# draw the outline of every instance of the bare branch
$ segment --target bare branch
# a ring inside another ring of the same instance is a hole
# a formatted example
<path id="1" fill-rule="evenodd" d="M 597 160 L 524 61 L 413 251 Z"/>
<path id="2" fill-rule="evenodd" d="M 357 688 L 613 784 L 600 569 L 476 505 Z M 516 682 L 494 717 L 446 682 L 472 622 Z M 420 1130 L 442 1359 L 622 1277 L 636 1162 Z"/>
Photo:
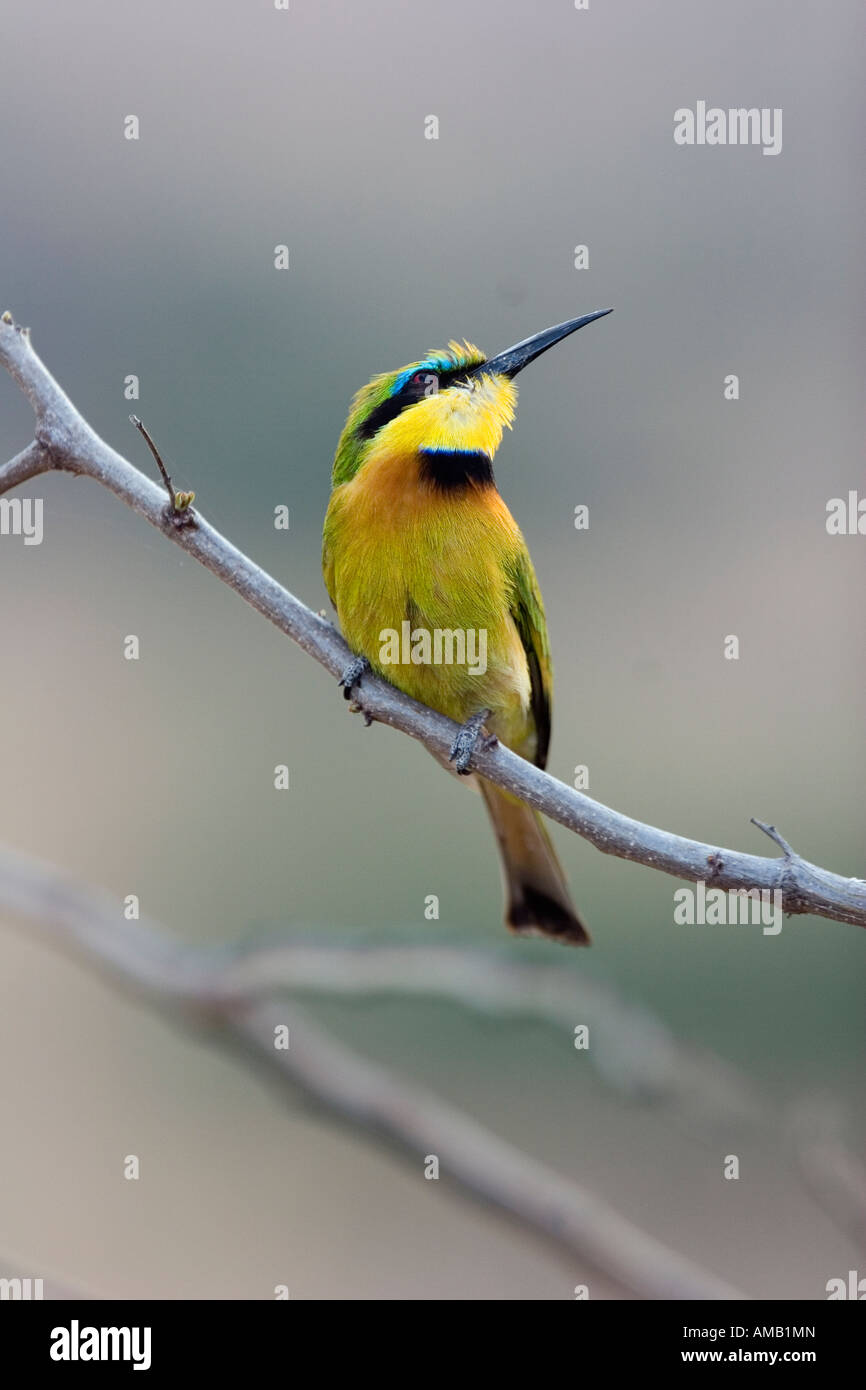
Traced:
<path id="1" fill-rule="evenodd" d="M 3 480 L 2 492 L 6 492 L 38 475 L 53 470 L 55 466 L 50 455 L 37 444 L 33 442 L 1 469 Z"/>
<path id="2" fill-rule="evenodd" d="M 354 656 L 334 626 L 305 606 L 222 536 L 196 511 L 191 518 L 171 509 L 162 490 L 100 439 L 79 414 L 32 349 L 27 331 L 16 327 L 7 313 L 0 320 L 0 360 L 29 398 L 36 414 L 36 444 L 0 469 L 0 495 L 46 469 L 46 456 L 52 468 L 89 476 L 113 492 L 241 596 L 339 679 Z M 589 798 L 499 746 L 478 748 L 471 758 L 471 768 L 592 843 L 603 852 L 659 870 L 680 879 L 706 881 L 723 890 L 755 889 L 782 892 L 784 910 L 791 915 L 807 913 L 866 927 L 866 882 L 827 871 L 790 852 L 781 858 L 768 859 L 691 840 L 629 818 Z M 367 716 L 418 739 L 443 762 L 447 760 L 458 726 L 409 698 L 379 677 L 369 673 L 353 696 Z"/>
<path id="3" fill-rule="evenodd" d="M 751 1124 L 766 1114 L 766 1101 L 734 1069 L 709 1052 L 682 1044 L 660 1018 L 644 1007 L 626 999 L 610 984 L 568 967 L 517 962 L 502 949 L 482 951 L 446 945 L 339 943 L 330 935 L 325 946 L 293 929 L 290 935 L 260 937 L 217 949 L 212 987 L 221 999 L 256 997 L 282 990 L 331 998 L 371 996 L 438 998 L 496 1018 L 531 1018 L 551 1024 L 573 1047 L 575 1027 L 586 1024 L 593 1042 L 586 1054 L 605 1082 L 631 1099 L 665 1106 L 686 1122 L 689 1132 L 736 1122 Z"/>
<path id="4" fill-rule="evenodd" d="M 121 908 L 57 871 L 4 853 L 0 859 L 0 910 L 36 926 L 50 943 L 109 976 L 136 997 L 185 1022 L 193 1014 L 242 1044 L 283 1079 L 300 1088 L 340 1118 L 385 1137 L 423 1162 L 430 1153 L 438 1157 L 441 1177 L 452 1180 L 592 1264 L 636 1296 L 654 1299 L 739 1299 L 740 1292 L 629 1222 L 599 1197 L 500 1138 L 434 1094 L 360 1056 L 283 1001 L 240 997 L 235 986 L 221 989 L 212 951 L 181 945 L 157 924 L 124 920 Z M 276 1030 L 289 1028 L 289 1048 L 276 1048 Z"/>
<path id="5" fill-rule="evenodd" d="M 116 903 L 36 865 L 31 867 L 23 857 L 0 848 L 0 904 L 46 932 L 58 896 L 64 903 L 63 932 L 52 943 L 91 952 L 97 940 L 102 969 L 112 969 L 116 948 L 121 979 L 127 979 L 130 949 L 139 950 L 138 975 L 183 1007 L 204 1012 L 285 992 L 334 997 L 386 996 L 440 998 L 492 1016 L 541 1019 L 566 1032 L 571 1048 L 575 1026 L 587 1025 L 592 1037 L 589 1059 L 606 1082 L 631 1099 L 666 1104 L 691 1130 L 753 1122 L 765 1111 L 765 1101 L 720 1058 L 682 1045 L 660 1019 L 644 1008 L 623 999 L 610 985 L 559 966 L 519 964 L 491 953 L 441 946 L 434 947 L 316 944 L 295 928 L 291 934 L 210 946 L 187 947 L 172 940 L 166 955 L 157 953 L 164 934 L 145 921 L 151 935 L 126 930 L 118 936 Z"/>

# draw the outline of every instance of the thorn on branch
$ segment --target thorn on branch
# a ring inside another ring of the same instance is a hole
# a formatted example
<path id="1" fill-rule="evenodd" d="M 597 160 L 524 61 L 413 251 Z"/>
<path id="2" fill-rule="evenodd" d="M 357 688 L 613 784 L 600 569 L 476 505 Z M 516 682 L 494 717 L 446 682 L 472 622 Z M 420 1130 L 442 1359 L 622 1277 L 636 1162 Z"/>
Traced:
<path id="1" fill-rule="evenodd" d="M 795 914 L 804 910 L 797 884 L 796 864 L 800 858 L 774 825 L 767 824 L 752 817 L 751 822 L 774 842 L 783 851 L 783 864 L 779 880 L 779 888 L 782 893 L 783 909 L 787 915 Z"/>
<path id="2" fill-rule="evenodd" d="M 169 495 L 170 518 L 175 525 L 182 526 L 195 524 L 195 515 L 191 505 L 195 499 L 195 491 L 176 491 L 169 474 L 151 436 L 139 417 L 130 414 L 129 419 L 145 440 L 155 460 Z"/>
<path id="3" fill-rule="evenodd" d="M 793 849 L 790 845 L 782 836 L 775 826 L 760 821 L 752 816 L 751 822 L 772 840 L 781 848 L 786 859 L 792 860 L 798 857 Z"/>

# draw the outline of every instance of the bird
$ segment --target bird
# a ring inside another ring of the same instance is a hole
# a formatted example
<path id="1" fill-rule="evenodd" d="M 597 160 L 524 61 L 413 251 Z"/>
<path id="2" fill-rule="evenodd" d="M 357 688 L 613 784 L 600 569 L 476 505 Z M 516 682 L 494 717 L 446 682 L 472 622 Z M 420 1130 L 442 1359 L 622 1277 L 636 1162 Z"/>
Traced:
<path id="1" fill-rule="evenodd" d="M 505 428 L 511 428 L 517 404 L 516 376 L 546 350 L 612 310 L 603 309 L 557 324 L 489 358 L 469 341 L 456 341 L 401 368 L 376 375 L 355 394 L 336 449 L 322 545 L 323 576 L 344 637 L 354 656 L 341 678 L 345 698 L 355 698 L 369 670 L 461 726 L 450 751 L 451 771 L 471 778 L 482 793 L 499 848 L 506 893 L 505 925 L 518 936 L 539 936 L 574 945 L 589 945 L 589 931 L 572 903 L 567 882 L 540 814 L 514 795 L 471 772 L 472 752 L 498 741 L 543 769 L 546 765 L 551 731 L 552 663 L 543 602 L 527 545 L 496 485 L 492 464 Z"/>

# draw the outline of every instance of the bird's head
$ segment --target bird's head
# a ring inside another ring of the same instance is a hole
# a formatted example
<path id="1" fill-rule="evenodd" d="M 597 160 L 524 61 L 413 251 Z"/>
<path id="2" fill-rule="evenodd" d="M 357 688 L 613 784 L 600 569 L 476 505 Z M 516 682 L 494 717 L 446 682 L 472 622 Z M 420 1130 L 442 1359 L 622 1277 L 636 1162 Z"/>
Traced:
<path id="1" fill-rule="evenodd" d="M 376 376 L 356 394 L 336 452 L 332 480 L 334 486 L 350 481 L 369 460 L 386 456 L 418 461 L 422 476 L 430 485 L 444 489 L 473 482 L 481 484 L 492 481 L 492 460 L 505 428 L 511 425 L 518 397 L 513 377 L 543 352 L 585 325 L 611 312 L 608 308 L 556 325 L 490 358 L 469 343 L 450 342 L 446 350 L 433 352 L 401 369 Z"/>

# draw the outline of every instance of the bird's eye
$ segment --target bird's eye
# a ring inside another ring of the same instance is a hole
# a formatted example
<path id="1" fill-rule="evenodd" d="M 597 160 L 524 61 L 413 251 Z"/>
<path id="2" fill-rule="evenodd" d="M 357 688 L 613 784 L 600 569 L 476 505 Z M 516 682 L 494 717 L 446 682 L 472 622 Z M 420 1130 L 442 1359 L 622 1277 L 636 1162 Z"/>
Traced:
<path id="1" fill-rule="evenodd" d="M 422 395 L 428 396 L 434 394 L 438 391 L 439 383 L 439 378 L 434 372 L 427 370 L 423 370 L 415 373 L 409 381 L 414 391 Z"/>

